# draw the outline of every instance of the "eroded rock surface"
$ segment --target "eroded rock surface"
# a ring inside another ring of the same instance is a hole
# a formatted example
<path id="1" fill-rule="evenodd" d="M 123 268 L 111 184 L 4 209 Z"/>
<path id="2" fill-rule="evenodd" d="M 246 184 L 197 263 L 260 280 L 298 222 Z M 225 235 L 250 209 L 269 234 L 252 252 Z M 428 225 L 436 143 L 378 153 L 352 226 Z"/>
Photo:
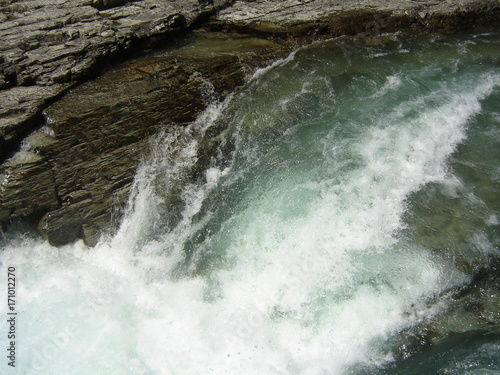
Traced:
<path id="1" fill-rule="evenodd" d="M 374 34 L 405 29 L 456 29 L 499 23 L 500 0 L 286 0 L 280 1 L 180 0 L 0 0 L 0 163 L 0 228 L 17 219 L 29 220 L 53 245 L 61 245 L 81 238 L 91 246 L 120 218 L 118 210 L 126 201 L 136 169 L 154 134 L 171 126 L 182 126 L 194 120 L 212 99 L 221 100 L 243 83 L 251 71 L 287 54 L 291 48 L 321 37 L 363 33 Z M 79 85 L 102 67 L 103 63 L 132 52 L 149 48 L 170 40 L 198 25 L 217 10 L 218 14 L 202 27 L 206 30 L 258 35 L 271 38 L 267 41 L 253 40 L 236 48 L 223 39 L 224 47 L 207 50 L 195 43 L 190 52 L 132 61 L 107 71 L 98 78 Z"/>
<path id="2" fill-rule="evenodd" d="M 144 0 L 135 1 L 117 0 L 0 0 L 0 91 L 0 121 L 0 162 L 17 148 L 22 138 L 36 126 L 40 105 L 63 94 L 67 88 L 64 83 L 82 80 L 112 58 L 137 50 L 147 48 L 191 27 L 218 9 L 228 4 L 228 0 L 205 1 L 191 0 L 174 0 L 166 1 Z M 22 87 L 15 90 L 4 91 L 16 86 Z"/>
<path id="3" fill-rule="evenodd" d="M 342 0 L 238 0 L 231 7 L 221 11 L 211 21 L 212 29 L 279 37 L 314 35 L 336 36 L 363 33 L 377 33 L 394 31 L 412 27 L 431 29 L 450 29 L 467 28 L 499 21 L 500 1 L 495 0 Z"/>
<path id="4" fill-rule="evenodd" d="M 26 138 L 20 151 L 2 166 L 0 179 L 0 222 L 26 216 L 53 245 L 61 245 L 82 237 L 88 245 L 94 244 L 106 229 L 112 227 L 114 211 L 126 202 L 136 169 L 149 144 L 151 136 L 170 126 L 182 126 L 193 121 L 212 100 L 221 100 L 244 82 L 247 75 L 255 68 L 267 65 L 273 57 L 282 56 L 288 51 L 280 46 L 267 42 L 258 47 L 252 42 L 250 51 L 222 51 L 205 55 L 196 52 L 137 60 L 117 66 L 96 79 L 80 85 L 43 111 L 48 124 Z"/>

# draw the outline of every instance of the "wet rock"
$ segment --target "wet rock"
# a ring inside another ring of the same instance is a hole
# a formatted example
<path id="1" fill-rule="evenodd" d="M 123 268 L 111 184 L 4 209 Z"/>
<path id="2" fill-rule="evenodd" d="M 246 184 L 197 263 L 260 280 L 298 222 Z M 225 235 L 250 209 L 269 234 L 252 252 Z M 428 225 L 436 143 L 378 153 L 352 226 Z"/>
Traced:
<path id="1" fill-rule="evenodd" d="M 207 56 L 194 53 L 176 53 L 171 56 L 142 59 L 120 65 L 97 78 L 74 88 L 60 100 L 46 108 L 44 112 L 47 124 L 27 138 L 23 144 L 23 153 L 33 160 L 31 183 L 24 186 L 21 182 L 26 179 L 26 162 L 18 162 L 19 153 L 5 164 L 2 170 L 6 182 L 0 192 L 1 221 L 29 216 L 42 234 L 52 245 L 60 245 L 82 238 L 88 245 L 94 245 L 100 237 L 116 224 L 120 209 L 126 202 L 137 166 L 149 146 L 150 137 L 171 126 L 182 126 L 191 122 L 214 100 L 221 100 L 243 83 L 250 70 L 269 64 L 271 56 L 284 55 L 286 50 L 277 45 L 264 44 L 261 49 L 266 49 L 267 60 L 258 54 L 254 42 L 251 51 L 213 53 Z"/>
<path id="2" fill-rule="evenodd" d="M 61 96 L 73 85 L 69 83 L 67 84 L 57 84 L 45 87 L 29 86 L 15 87 L 8 90 L 0 91 L 0 146 L 0 161 L 6 157 L 9 150 L 16 149 L 19 145 L 21 141 L 41 120 L 40 111 Z"/>
<path id="3" fill-rule="evenodd" d="M 149 146 L 150 137 L 171 126 L 182 126 L 194 120 L 210 101 L 222 99 L 243 83 L 249 72 L 287 54 L 291 48 L 320 37 L 360 33 L 374 34 L 410 28 L 451 29 L 499 22 L 500 0 L 425 1 L 395 0 L 295 0 L 273 1 L 191 0 L 53 0 L 0 0 L 0 159 L 0 226 L 22 217 L 28 219 L 53 245 L 61 245 L 79 238 L 92 245 L 115 224 L 126 201 L 137 166 Z M 97 76 L 103 65 L 117 58 L 170 41 L 206 20 L 218 9 L 218 14 L 203 29 L 254 34 L 283 39 L 282 45 L 253 40 L 250 46 L 236 48 L 225 39 L 215 50 L 206 50 L 201 45 L 163 57 L 138 60 L 123 64 L 80 86 L 74 84 Z"/>
<path id="4" fill-rule="evenodd" d="M 190 26 L 203 14 L 213 12 L 216 6 L 223 6 L 225 1 L 219 1 L 214 5 L 202 5 L 196 0 L 167 1 L 163 2 L 145 0 L 132 2 L 125 0 L 70 0 L 53 2 L 18 0 L 9 4 L 3 5 L 1 9 L 2 13 L 8 15 L 8 20 L 0 25 L 0 38 L 3 42 L 0 46 L 0 52 L 3 57 L 0 68 L 10 74 L 6 82 L 12 86 L 32 83 L 45 84 L 52 84 L 51 74 L 57 66 L 63 68 L 68 75 L 66 81 L 80 77 L 101 58 L 119 50 L 130 48 L 134 44 L 147 42 L 154 36 L 166 36 Z M 88 66 L 74 69 L 83 58 L 91 59 Z"/>
<path id="5" fill-rule="evenodd" d="M 260 1 L 238 0 L 231 7 L 221 11 L 211 20 L 210 26 L 212 30 L 237 32 L 284 38 L 317 35 L 337 36 L 364 33 L 378 33 L 396 31 L 409 28 L 446 29 L 468 28 L 477 25 L 491 24 L 500 20 L 500 1 L 496 0 L 435 1 L 387 0 L 369 0 L 365 1 L 351 0 L 308 0 Z"/>
<path id="6" fill-rule="evenodd" d="M 29 152 L 22 151 L 2 166 L 0 177 L 0 223 L 15 217 L 32 217 L 36 220 L 41 212 L 48 211 L 57 208 L 59 204 L 54 181 L 54 176 L 48 159 L 42 156 Z"/>
<path id="7" fill-rule="evenodd" d="M 17 95 L 14 91 L 7 89 L 18 86 L 32 86 L 28 95 L 40 97 L 45 102 L 65 90 L 59 90 L 56 94 L 46 88 L 65 83 L 83 80 L 100 69 L 103 64 L 113 58 L 158 44 L 188 28 L 220 7 L 224 6 L 230 1 L 220 0 L 210 3 L 188 0 L 159 1 L 149 0 L 128 1 L 124 0 L 61 0 L 48 2 L 41 0 L 15 0 L 0 2 L 0 13 L 4 19 L 0 24 L 0 88 L 0 99 Z M 38 101 L 32 106 L 25 104 L 26 110 L 14 108 L 17 113 L 24 113 L 17 119 L 12 114 L 10 103 L 5 104 L 0 100 L 0 120 L 8 122 L 9 130 L 7 137 L 0 133 L 0 143 L 2 147 L 0 154 L 0 162 L 19 147 L 19 142 L 26 134 L 26 130 L 36 128 L 40 121 L 36 117 L 40 112 L 41 105 Z"/>

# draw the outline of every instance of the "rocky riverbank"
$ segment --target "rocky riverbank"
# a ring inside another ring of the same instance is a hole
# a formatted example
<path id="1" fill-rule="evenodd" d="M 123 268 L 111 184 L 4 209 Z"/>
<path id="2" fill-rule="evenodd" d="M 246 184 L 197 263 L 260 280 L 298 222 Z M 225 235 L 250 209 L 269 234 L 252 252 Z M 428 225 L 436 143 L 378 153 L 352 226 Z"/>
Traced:
<path id="1" fill-rule="evenodd" d="M 218 9 L 227 5 L 229 1 L 215 1 L 208 5 L 195 0 L 171 1 L 166 2 L 149 0 L 131 2 L 124 0 L 60 0 L 47 2 L 43 0 L 1 0 L 0 5 L 0 90 L 0 102 L 2 106 L 0 113 L 0 161 L 19 147 L 20 140 L 41 122 L 40 112 L 49 103 L 59 98 L 73 83 L 82 81 L 98 72 L 102 65 L 124 56 L 159 44 L 195 26 Z"/>
<path id="2" fill-rule="evenodd" d="M 211 21 L 212 29 L 258 34 L 263 36 L 286 37 L 300 37 L 305 35 L 326 36 L 353 35 L 361 33 L 377 34 L 402 30 L 410 28 L 432 30 L 456 30 L 498 22 L 500 2 L 496 1 L 482 0 L 436 0 L 432 1 L 420 0 L 294 0 L 274 1 L 236 1 L 232 6 L 220 11 Z"/>
<path id="3" fill-rule="evenodd" d="M 61 245 L 81 238 L 91 246 L 120 218 L 119 209 L 126 201 L 137 166 L 148 147 L 151 136 L 171 126 L 182 126 L 194 120 L 211 100 L 221 100 L 242 85 L 252 71 L 286 55 L 292 48 L 318 38 L 362 33 L 370 35 L 405 29 L 451 30 L 496 24 L 500 19 L 500 0 L 421 1 L 399 0 L 332 1 L 324 0 L 241 1 L 65 0 L 46 2 L 42 0 L 0 0 L 0 162 L 0 223 L 5 227 L 14 220 L 29 220 L 53 245 Z M 201 29 L 218 39 L 219 47 L 210 51 L 195 48 L 189 53 L 166 54 L 146 59 L 136 59 L 102 71 L 104 66 L 142 51 L 174 43 L 195 29 Z M 268 40 L 237 37 L 237 44 L 229 44 L 212 32 L 232 33 L 257 35 Z"/>

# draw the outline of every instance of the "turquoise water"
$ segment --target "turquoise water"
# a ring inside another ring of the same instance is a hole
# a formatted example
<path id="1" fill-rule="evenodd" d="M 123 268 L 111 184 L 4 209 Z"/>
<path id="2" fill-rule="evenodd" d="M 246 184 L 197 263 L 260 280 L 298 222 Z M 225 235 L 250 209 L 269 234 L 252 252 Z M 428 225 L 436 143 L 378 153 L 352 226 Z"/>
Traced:
<path id="1" fill-rule="evenodd" d="M 126 216 L 117 234 L 90 250 L 81 243 L 56 249 L 33 237 L 12 232 L 2 243 L 2 272 L 14 264 L 19 271 L 19 374 L 491 374 L 500 372 L 498 279 L 499 211 L 500 38 L 497 32 L 462 36 L 387 36 L 371 39 L 338 39 L 307 46 L 252 76 L 245 88 L 222 103 L 214 103 L 193 125 L 158 135 L 150 156 L 139 169 Z M 6 324 L 1 325 L 0 337 L 6 337 Z M 203 155 L 206 169 L 196 167 Z"/>

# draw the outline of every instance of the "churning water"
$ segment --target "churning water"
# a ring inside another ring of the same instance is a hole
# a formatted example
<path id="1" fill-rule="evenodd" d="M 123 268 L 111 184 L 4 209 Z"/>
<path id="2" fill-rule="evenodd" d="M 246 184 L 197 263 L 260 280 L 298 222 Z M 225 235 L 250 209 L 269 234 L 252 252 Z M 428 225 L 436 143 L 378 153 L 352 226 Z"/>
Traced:
<path id="1" fill-rule="evenodd" d="M 496 32 L 463 36 L 421 36 L 413 38 L 392 35 L 373 39 L 337 39 L 301 48 L 286 59 L 256 73 L 243 90 L 222 103 L 214 103 L 192 126 L 159 134 L 150 157 L 139 169 L 127 212 L 118 233 L 90 250 L 80 243 L 56 249 L 35 238 L 12 231 L 3 241 L 0 255 L 2 275 L 6 275 L 8 265 L 17 267 L 18 361 L 15 372 L 7 366 L 6 354 L 1 356 L 2 373 L 35 374 L 312 374 L 491 374 L 500 372 L 500 315 L 498 279 L 499 249 L 500 36 Z M 7 347 L 7 303 L 1 303 L 0 343 Z M 6 281 L 0 283 L 0 294 L 6 296 Z"/>

